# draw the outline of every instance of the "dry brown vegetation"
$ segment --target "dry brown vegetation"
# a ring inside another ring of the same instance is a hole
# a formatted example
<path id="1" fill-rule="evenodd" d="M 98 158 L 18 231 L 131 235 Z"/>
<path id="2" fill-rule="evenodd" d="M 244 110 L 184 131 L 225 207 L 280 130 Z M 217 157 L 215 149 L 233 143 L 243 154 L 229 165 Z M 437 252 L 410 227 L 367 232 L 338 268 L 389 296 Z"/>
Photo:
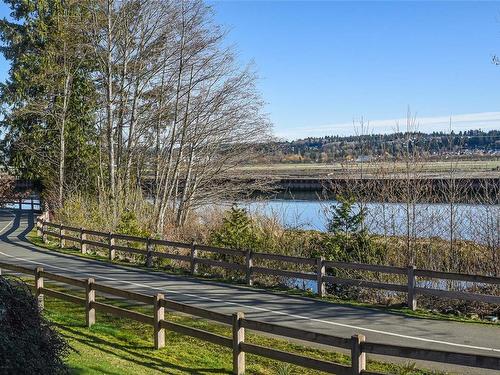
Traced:
<path id="1" fill-rule="evenodd" d="M 0 172 L 0 199 L 3 198 L 10 198 L 13 196 L 14 186 L 14 178 L 6 174 L 4 174 Z"/>

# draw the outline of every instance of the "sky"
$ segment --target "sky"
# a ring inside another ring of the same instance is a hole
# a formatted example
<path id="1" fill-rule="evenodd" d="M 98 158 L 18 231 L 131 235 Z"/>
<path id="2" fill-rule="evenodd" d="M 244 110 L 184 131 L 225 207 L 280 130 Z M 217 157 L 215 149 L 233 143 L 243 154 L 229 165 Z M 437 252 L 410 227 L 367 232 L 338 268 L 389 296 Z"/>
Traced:
<path id="1" fill-rule="evenodd" d="M 265 109 L 274 125 L 274 132 L 279 138 L 292 139 L 314 136 L 354 134 L 355 124 L 364 119 L 370 133 L 393 132 L 398 124 L 403 128 L 408 107 L 415 114 L 421 131 L 448 130 L 451 117 L 453 130 L 472 129 L 500 129 L 500 67 L 492 64 L 492 56 L 500 53 L 500 2 L 413 2 L 261 1 L 223 1 L 211 0 L 217 22 L 230 30 L 226 42 L 236 47 L 240 64 L 253 63 L 260 77 L 258 85 L 267 104 Z M 0 79 L 5 80 L 9 67 L 8 63 L 0 56 Z M 0 17 L 8 16 L 9 11 L 5 4 L 0 3 Z"/>
<path id="2" fill-rule="evenodd" d="M 416 114 L 420 131 L 448 130 L 451 116 L 453 130 L 474 128 L 500 129 L 500 68 L 491 63 L 492 56 L 500 53 L 500 2 L 358 2 L 212 1 L 217 21 L 229 28 L 228 42 L 235 45 L 242 63 L 253 61 L 261 78 L 259 86 L 267 104 L 266 109 L 274 125 L 276 136 L 291 139 L 300 137 L 355 133 L 353 123 L 363 118 L 371 132 L 392 132 L 399 121 L 400 128 L 409 109 Z"/>

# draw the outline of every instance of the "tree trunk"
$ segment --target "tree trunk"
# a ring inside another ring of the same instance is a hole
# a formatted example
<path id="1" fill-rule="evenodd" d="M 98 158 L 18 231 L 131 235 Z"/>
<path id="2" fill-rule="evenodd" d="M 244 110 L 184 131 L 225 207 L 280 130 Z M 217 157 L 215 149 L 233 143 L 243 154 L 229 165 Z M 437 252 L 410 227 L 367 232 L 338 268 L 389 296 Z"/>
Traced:
<path id="1" fill-rule="evenodd" d="M 114 137 L 113 120 L 113 104 L 112 106 L 113 99 L 112 54 L 112 22 L 113 0 L 107 0 L 107 56 L 106 63 L 107 61 L 106 72 L 106 105 L 107 127 L 109 170 L 109 174 L 110 202 L 112 206 L 113 218 L 115 221 L 117 217 L 116 196 L 116 181 L 115 172 L 116 168 L 115 163 Z"/>

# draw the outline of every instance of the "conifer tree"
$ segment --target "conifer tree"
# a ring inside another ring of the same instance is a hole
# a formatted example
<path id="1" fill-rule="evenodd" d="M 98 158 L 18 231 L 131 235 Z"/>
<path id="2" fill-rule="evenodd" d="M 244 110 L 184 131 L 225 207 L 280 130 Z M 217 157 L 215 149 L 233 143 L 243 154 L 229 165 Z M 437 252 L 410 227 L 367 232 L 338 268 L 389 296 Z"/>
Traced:
<path id="1" fill-rule="evenodd" d="M 355 200 L 351 197 L 338 196 L 337 199 L 338 203 L 337 203 L 331 207 L 331 217 L 329 218 L 328 231 L 337 234 L 350 235 L 348 234 L 359 233 L 363 228 L 363 224 L 365 216 L 365 211 L 362 209 L 357 212 L 355 210 Z"/>
<path id="2" fill-rule="evenodd" d="M 11 11 L 11 20 L 4 19 L 0 21 L 0 39 L 3 44 L 0 50 L 11 63 L 9 78 L 0 88 L 1 99 L 3 103 L 3 120 L 0 126 L 7 132 L 2 144 L 5 154 L 9 156 L 8 163 L 15 168 L 20 177 L 40 181 L 46 190 L 49 199 L 60 205 L 67 191 L 88 189 L 93 186 L 96 174 L 97 144 L 94 124 L 95 90 L 91 77 L 92 71 L 92 60 L 87 56 L 85 35 L 81 26 L 86 16 L 85 1 L 70 0 L 66 1 L 58 0 L 32 1 L 8 0 Z"/>

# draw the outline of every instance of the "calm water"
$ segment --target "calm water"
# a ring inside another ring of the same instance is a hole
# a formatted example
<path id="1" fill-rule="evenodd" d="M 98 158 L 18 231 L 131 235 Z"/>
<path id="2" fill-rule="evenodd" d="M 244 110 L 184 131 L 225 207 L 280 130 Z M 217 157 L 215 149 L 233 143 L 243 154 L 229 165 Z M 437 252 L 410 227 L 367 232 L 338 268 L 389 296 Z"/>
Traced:
<path id="1" fill-rule="evenodd" d="M 438 237 L 449 239 L 453 232 L 453 239 L 462 239 L 482 242 L 486 239 L 491 240 L 500 237 L 500 205 L 457 204 L 452 207 L 448 204 L 418 204 L 409 207 L 409 211 L 406 205 L 401 203 L 366 203 L 366 213 L 365 226 L 370 233 L 390 235 L 405 235 L 408 228 L 407 212 L 410 213 L 410 229 L 417 237 Z M 331 207 L 338 203 L 334 200 L 296 199 L 273 199 L 240 203 L 241 206 L 246 208 L 252 213 L 257 213 L 278 218 L 281 223 L 289 228 L 312 229 L 326 232 L 328 222 L 331 215 Z"/>
<path id="2" fill-rule="evenodd" d="M 479 243 L 500 244 L 500 205 L 483 205 L 457 204 L 452 207 L 448 204 L 418 204 L 410 207 L 410 230 L 418 237 L 437 237 L 449 240 L 453 231 L 453 239 L 471 240 Z M 240 203 L 240 206 L 247 208 L 251 213 L 276 217 L 285 227 L 326 231 L 332 206 L 337 204 L 335 200 L 299 199 L 274 199 L 270 200 Z M 366 204 L 366 229 L 372 233 L 386 235 L 405 235 L 408 228 L 407 205 L 399 203 L 379 203 L 373 202 Z M 294 279 L 292 278 L 286 281 L 289 286 L 316 291 L 316 283 L 311 281 Z M 447 289 L 446 283 L 442 285 L 431 284 L 433 288 Z M 425 287 L 426 281 L 421 281 L 420 286 Z M 463 282 L 461 286 L 465 287 L 467 283 Z M 453 216 L 453 222 L 449 219 Z"/>

